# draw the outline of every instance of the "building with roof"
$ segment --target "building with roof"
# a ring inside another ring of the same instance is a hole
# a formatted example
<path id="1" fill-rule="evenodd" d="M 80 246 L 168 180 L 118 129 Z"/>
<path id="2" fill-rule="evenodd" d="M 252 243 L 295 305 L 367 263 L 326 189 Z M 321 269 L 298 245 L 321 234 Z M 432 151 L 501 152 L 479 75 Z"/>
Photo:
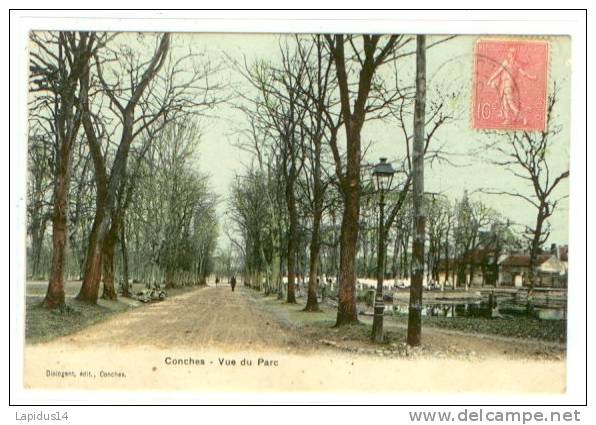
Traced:
<path id="1" fill-rule="evenodd" d="M 526 253 L 515 253 L 499 254 L 496 250 L 486 249 L 478 249 L 467 252 L 463 257 L 449 260 L 441 259 L 436 266 L 436 274 L 440 284 L 455 285 L 456 287 L 477 286 L 501 286 L 520 287 L 529 285 L 530 267 L 530 256 Z M 538 255 L 536 262 L 536 286 L 561 288 L 567 286 L 568 252 L 568 245 L 557 246 L 553 244 L 549 252 Z"/>
<path id="2" fill-rule="evenodd" d="M 536 267 L 536 279 L 535 286 L 542 287 L 555 287 L 559 288 L 567 286 L 567 261 L 561 259 L 558 252 L 557 253 L 541 254 L 537 256 L 535 267 Z M 530 267 L 530 256 L 526 254 L 513 254 L 504 256 L 499 262 L 498 266 L 498 278 L 497 282 L 498 286 L 505 286 L 520 287 L 529 285 Z"/>

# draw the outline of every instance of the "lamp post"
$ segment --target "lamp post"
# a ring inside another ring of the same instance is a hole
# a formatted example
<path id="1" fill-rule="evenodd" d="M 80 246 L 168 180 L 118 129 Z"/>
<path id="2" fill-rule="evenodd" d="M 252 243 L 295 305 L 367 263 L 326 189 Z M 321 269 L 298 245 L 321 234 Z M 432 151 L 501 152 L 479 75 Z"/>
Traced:
<path id="1" fill-rule="evenodd" d="M 375 165 L 373 173 L 375 180 L 376 187 L 379 192 L 379 220 L 378 239 L 377 262 L 377 286 L 375 295 L 374 310 L 374 315 L 372 333 L 372 341 L 380 344 L 383 340 L 383 317 L 384 311 L 383 288 L 385 265 L 385 255 L 384 251 L 385 243 L 384 207 L 385 205 L 384 200 L 385 192 L 390 190 L 395 171 L 389 162 L 387 162 L 387 158 L 380 158 L 380 162 Z"/>

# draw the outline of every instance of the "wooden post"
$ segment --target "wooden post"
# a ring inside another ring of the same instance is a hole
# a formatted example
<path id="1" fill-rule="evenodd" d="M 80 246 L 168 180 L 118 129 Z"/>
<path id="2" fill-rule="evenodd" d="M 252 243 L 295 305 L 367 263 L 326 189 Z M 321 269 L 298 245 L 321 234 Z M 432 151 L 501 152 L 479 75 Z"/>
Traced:
<path id="1" fill-rule="evenodd" d="M 413 185 L 414 213 L 412 254 L 412 276 L 410 290 L 407 342 L 409 346 L 418 346 L 421 342 L 421 318 L 424 264 L 424 247 L 426 218 L 424 204 L 424 158 L 425 124 L 426 78 L 426 58 L 425 35 L 417 35 L 416 60 L 416 92 L 414 112 L 413 170 Z"/>

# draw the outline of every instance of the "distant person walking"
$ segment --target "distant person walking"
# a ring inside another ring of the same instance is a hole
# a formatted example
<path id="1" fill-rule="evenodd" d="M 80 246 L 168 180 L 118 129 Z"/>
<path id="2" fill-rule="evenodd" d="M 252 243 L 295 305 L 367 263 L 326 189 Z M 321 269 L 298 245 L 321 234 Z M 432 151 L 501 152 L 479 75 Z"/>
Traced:
<path id="1" fill-rule="evenodd" d="M 230 279 L 230 283 L 232 291 L 233 292 L 234 292 L 236 284 L 236 280 L 235 276 L 232 276 L 231 281 Z"/>

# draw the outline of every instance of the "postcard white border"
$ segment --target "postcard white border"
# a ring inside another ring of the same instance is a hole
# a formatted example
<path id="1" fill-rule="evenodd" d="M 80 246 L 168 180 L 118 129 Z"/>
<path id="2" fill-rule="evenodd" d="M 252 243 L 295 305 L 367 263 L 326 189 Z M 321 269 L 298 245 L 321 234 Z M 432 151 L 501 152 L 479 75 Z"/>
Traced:
<path id="1" fill-rule="evenodd" d="M 306 403 L 329 404 L 501 404 L 505 405 L 518 404 L 583 404 L 585 400 L 586 354 L 586 241 L 586 95 L 586 24 L 583 12 L 559 11 L 554 12 L 536 11 L 417 11 L 345 12 L 339 11 L 291 12 L 264 12 L 229 11 L 205 12 L 144 12 L 22 11 L 11 14 L 10 43 L 10 192 L 10 257 L 11 315 L 10 319 L 11 337 L 11 403 L 16 404 L 235 404 L 251 403 L 284 404 Z M 572 264 L 570 271 L 568 353 L 568 386 L 566 395 L 554 396 L 535 395 L 405 394 L 365 394 L 296 393 L 262 394 L 156 392 L 138 393 L 79 391 L 52 392 L 22 389 L 24 244 L 25 224 L 24 218 L 26 146 L 23 142 L 26 133 L 27 59 L 26 52 L 27 32 L 32 29 L 66 29 L 76 30 L 212 32 L 352 32 L 452 34 L 533 34 L 570 35 L 572 39 L 572 73 L 570 204 L 570 252 Z M 94 418 L 89 418 L 89 424 L 95 423 Z"/>

